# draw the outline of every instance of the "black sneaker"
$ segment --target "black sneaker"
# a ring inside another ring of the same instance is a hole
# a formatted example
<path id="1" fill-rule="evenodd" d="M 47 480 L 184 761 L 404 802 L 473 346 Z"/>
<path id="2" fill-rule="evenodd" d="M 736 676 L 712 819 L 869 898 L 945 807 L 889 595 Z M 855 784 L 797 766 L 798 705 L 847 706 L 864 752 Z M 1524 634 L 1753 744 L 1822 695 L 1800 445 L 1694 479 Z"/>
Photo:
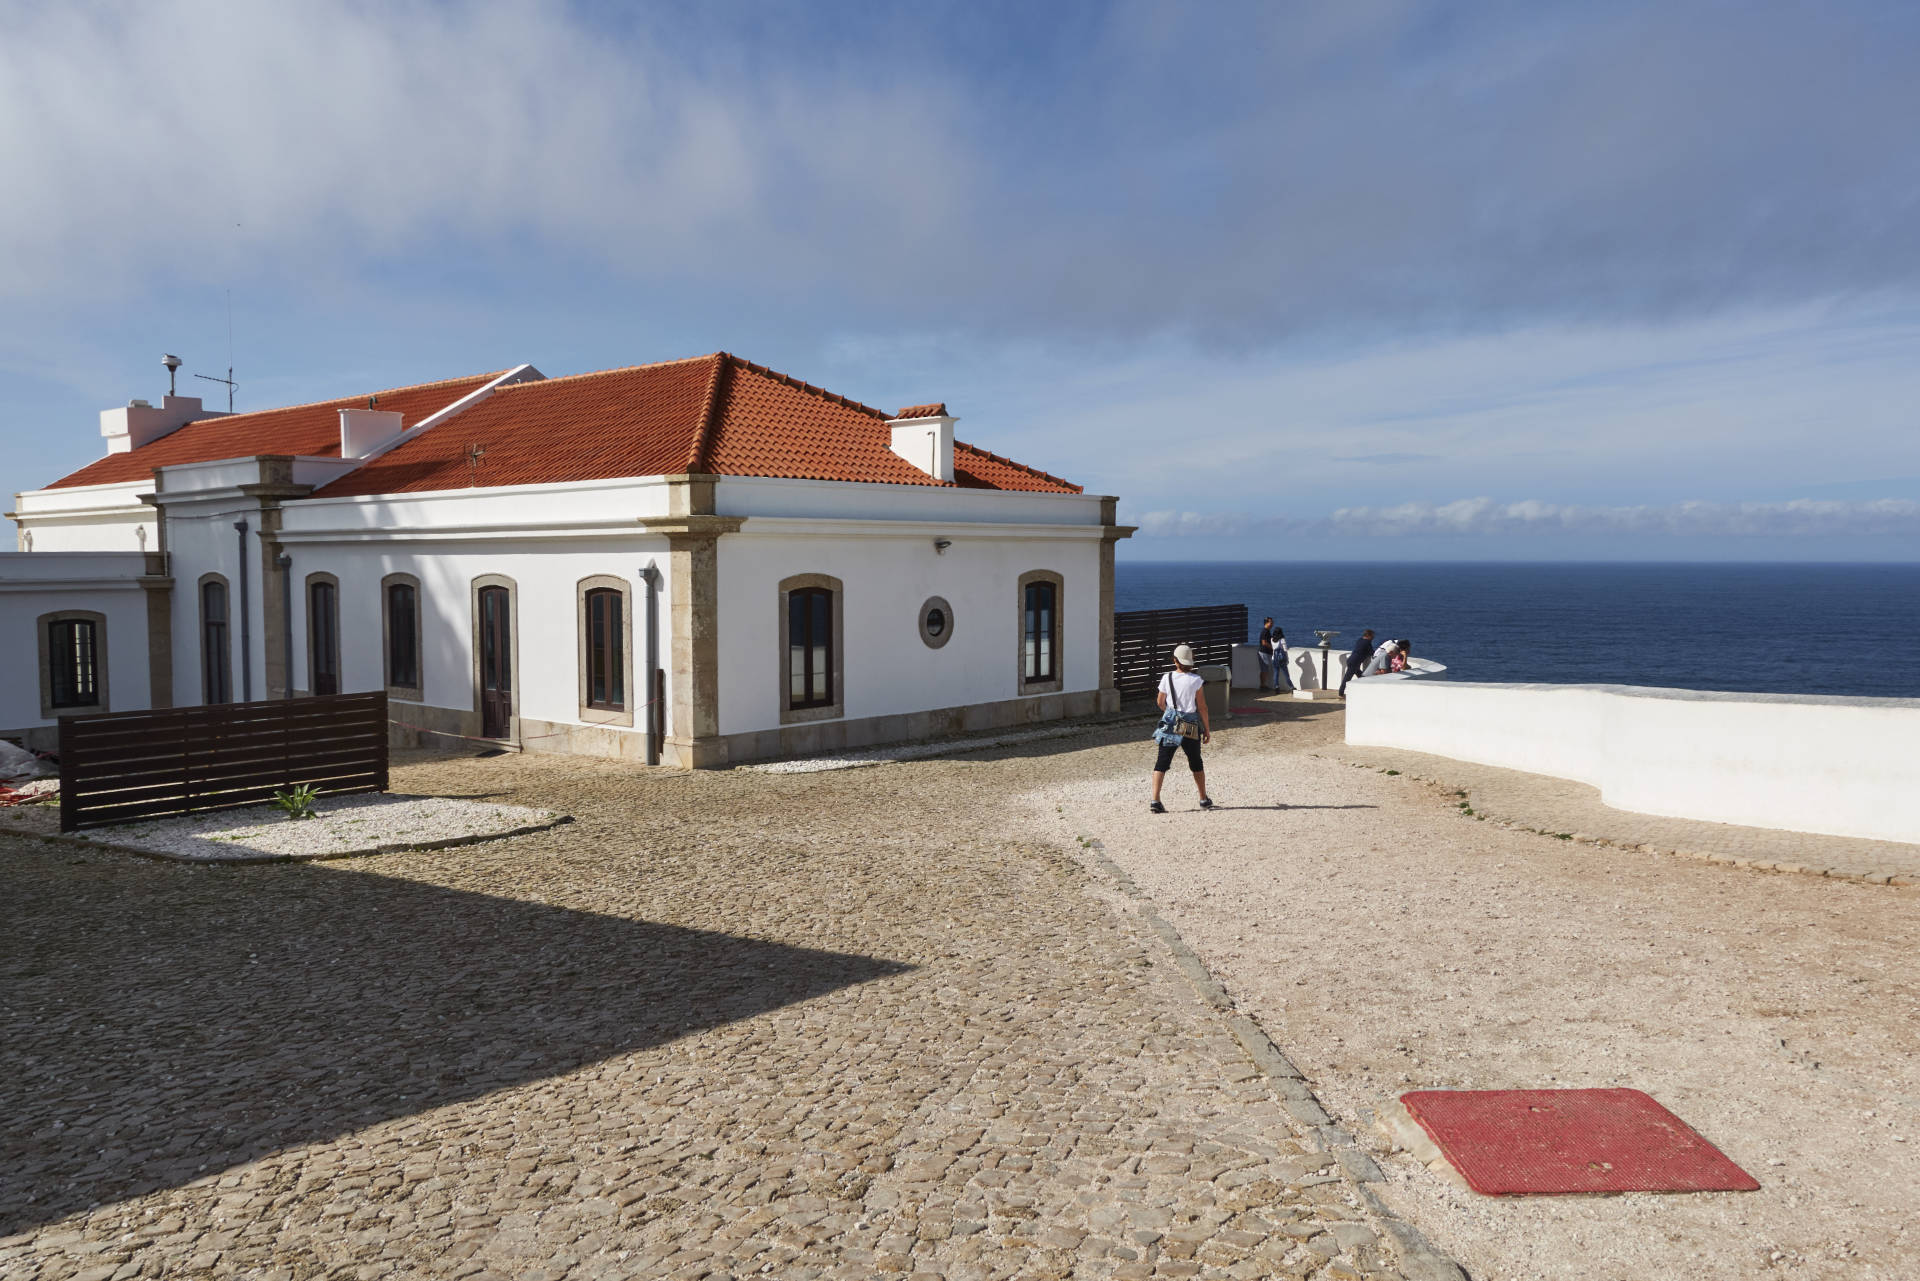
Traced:
<path id="1" fill-rule="evenodd" d="M 1164 805 L 1160 800 L 1152 800 L 1149 807 L 1151 813 L 1158 814 L 1163 814 L 1167 812 Z"/>
<path id="2" fill-rule="evenodd" d="M 1214 807 L 1214 801 L 1210 798 L 1204 797 L 1198 802 L 1201 809 L 1210 809 Z"/>

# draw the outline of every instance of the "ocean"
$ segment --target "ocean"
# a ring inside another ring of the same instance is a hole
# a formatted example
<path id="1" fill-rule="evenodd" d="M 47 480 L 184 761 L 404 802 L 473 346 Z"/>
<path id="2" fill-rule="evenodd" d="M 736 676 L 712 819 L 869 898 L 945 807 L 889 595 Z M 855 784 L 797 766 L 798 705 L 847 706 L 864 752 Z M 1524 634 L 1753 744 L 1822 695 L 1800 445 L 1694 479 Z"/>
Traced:
<path id="1" fill-rule="evenodd" d="M 1446 680 L 1627 684 L 1712 690 L 1920 698 L 1920 564 L 1622 564 L 1368 563 L 1332 566 L 1248 563 L 1120 562 L 1115 569 L 1117 611 L 1245 603 L 1252 633 L 1270 613 L 1295 647 L 1316 645 L 1314 628 L 1339 630 L 1333 646 L 1344 649 L 1368 626 L 1379 639 L 1410 637 L 1413 654 L 1447 664 Z"/>

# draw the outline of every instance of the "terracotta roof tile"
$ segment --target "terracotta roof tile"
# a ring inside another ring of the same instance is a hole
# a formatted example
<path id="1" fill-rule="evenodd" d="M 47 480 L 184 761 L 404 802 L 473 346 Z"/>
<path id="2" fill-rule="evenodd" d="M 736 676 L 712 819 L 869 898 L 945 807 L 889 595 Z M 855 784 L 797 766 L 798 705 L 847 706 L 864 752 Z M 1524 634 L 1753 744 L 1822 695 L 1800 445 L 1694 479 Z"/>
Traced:
<path id="1" fill-rule="evenodd" d="M 334 400 L 277 409 L 196 420 L 135 450 L 108 455 L 47 486 L 51 489 L 149 479 L 155 467 L 257 455 L 294 455 L 337 458 L 339 451 L 339 409 L 366 406 L 368 393 Z M 401 412 L 404 427 L 410 427 L 500 375 L 496 373 L 385 390 L 373 394 L 378 409 Z"/>
<path id="2" fill-rule="evenodd" d="M 897 419 L 906 419 L 943 416 L 947 416 L 947 409 L 944 402 L 934 402 L 926 404 L 904 407 L 893 417 Z"/>
<path id="3" fill-rule="evenodd" d="M 718 475 L 775 477 L 938 486 L 942 484 L 891 452 L 887 414 L 723 352 L 696 358 L 500 387 L 484 402 L 317 491 L 322 496 L 378 494 L 673 474 L 696 470 Z M 1073 494 L 1080 487 L 983 451 L 956 445 L 957 486 Z M 473 445 L 479 447 L 478 462 L 468 462 Z"/>

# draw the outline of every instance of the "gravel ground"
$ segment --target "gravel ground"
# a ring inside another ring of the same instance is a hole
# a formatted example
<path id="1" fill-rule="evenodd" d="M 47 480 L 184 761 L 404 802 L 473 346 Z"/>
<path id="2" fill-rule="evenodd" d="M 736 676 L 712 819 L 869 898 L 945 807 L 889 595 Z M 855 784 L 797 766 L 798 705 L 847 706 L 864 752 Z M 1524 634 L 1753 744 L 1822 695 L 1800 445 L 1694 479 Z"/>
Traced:
<path id="1" fill-rule="evenodd" d="M 1716 1143 L 1764 1184 L 1756 1194 L 1493 1200 L 1449 1185 L 1402 1154 L 1386 1159 L 1389 1202 L 1484 1281 L 1526 1278 L 1913 1278 L 1920 1268 L 1920 984 L 1912 964 L 1920 932 L 1920 892 L 1767 873 L 1503 830 L 1459 814 L 1452 792 L 1306 755 L 1337 738 L 1339 717 L 1329 709 L 1219 736 L 1207 762 L 1218 811 L 1198 812 L 1186 779 L 1169 778 L 1165 819 L 1145 813 L 1145 746 L 1132 748 L 1132 767 L 1035 787 L 1028 815 L 1094 838 L 1146 890 L 1234 996 L 1300 1066 L 1337 1119 L 1363 1133 L 1379 1108 L 1407 1089 L 1631 1085 L 1648 1091 Z"/>
<path id="2" fill-rule="evenodd" d="M 552 824 L 561 816 L 554 811 L 450 797 L 410 796 L 389 793 L 317 798 L 314 819 L 292 821 L 276 806 L 265 805 L 92 829 L 81 836 L 107 844 L 130 847 L 198 862 L 224 862 L 268 857 L 300 860 L 335 858 L 397 846 L 427 846 L 435 843 L 483 839 Z"/>

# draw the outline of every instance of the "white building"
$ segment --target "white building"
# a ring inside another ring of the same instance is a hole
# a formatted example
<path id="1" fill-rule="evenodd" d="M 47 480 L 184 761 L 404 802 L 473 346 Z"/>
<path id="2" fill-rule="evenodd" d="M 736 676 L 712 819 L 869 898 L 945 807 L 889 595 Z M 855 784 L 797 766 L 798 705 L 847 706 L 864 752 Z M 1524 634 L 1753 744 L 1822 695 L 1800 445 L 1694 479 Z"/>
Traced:
<path id="1" fill-rule="evenodd" d="M 107 456 L 44 489 L 16 495 L 20 553 L 0 554 L 0 630 L 8 653 L 39 658 L 10 666 L 0 697 L 0 735 L 50 745 L 58 715 L 385 688 L 400 742 L 494 741 L 526 750 L 611 755 L 697 766 L 1046 720 L 1113 708 L 1111 612 L 1116 501 L 953 439 L 954 418 L 938 403 L 886 414 L 724 353 L 551 380 L 532 368 L 230 417 L 178 396 L 102 414 Z"/>

